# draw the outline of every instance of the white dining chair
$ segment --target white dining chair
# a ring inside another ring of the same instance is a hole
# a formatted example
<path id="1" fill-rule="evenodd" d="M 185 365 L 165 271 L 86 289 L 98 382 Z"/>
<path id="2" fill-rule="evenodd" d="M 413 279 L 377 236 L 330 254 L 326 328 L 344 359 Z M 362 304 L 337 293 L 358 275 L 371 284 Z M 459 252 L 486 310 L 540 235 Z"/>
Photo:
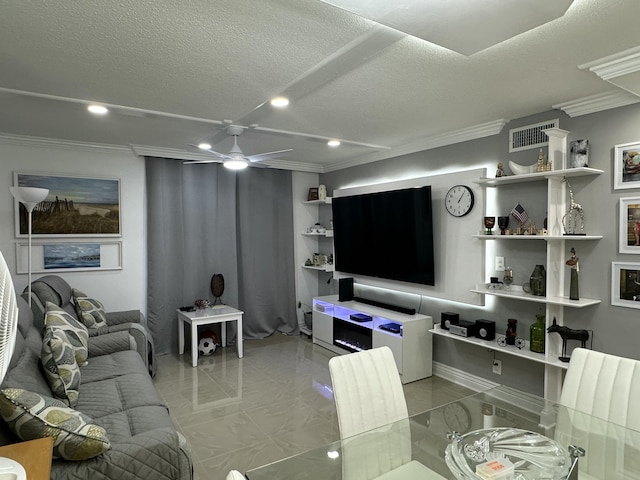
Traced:
<path id="1" fill-rule="evenodd" d="M 385 346 L 359 352 L 334 357 L 329 360 L 329 367 L 333 388 L 333 392 L 341 438 L 346 438 L 408 417 L 408 411 L 400 378 L 392 352 L 389 347 Z"/>
<path id="2" fill-rule="evenodd" d="M 246 480 L 246 477 L 240 472 L 236 470 L 231 470 L 228 474 L 226 478 L 226 480 Z"/>
<path id="3" fill-rule="evenodd" d="M 572 443 L 586 450 L 586 456 L 579 460 L 580 474 L 581 479 L 603 478 L 609 480 L 626 479 L 634 470 L 637 475 L 637 452 L 640 445 L 640 410 L 637 405 L 640 394 L 640 361 L 581 348 L 575 348 L 572 353 L 569 366 L 564 380 L 559 404 L 567 409 L 560 408 L 556 429 L 556 440 L 564 444 Z"/>

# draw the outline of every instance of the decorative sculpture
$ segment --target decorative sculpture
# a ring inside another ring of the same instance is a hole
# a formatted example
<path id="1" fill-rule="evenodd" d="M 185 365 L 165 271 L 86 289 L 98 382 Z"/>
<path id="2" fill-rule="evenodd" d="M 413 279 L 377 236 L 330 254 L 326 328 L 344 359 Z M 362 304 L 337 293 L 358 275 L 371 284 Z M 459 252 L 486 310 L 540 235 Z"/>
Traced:
<path id="1" fill-rule="evenodd" d="M 566 177 L 563 180 L 567 185 L 569 193 L 570 203 L 567 213 L 563 216 L 562 221 L 565 235 L 585 235 L 584 230 L 584 214 L 582 206 L 575 202 L 573 192 L 570 184 Z"/>
<path id="2" fill-rule="evenodd" d="M 581 342 L 581 347 L 586 348 L 586 343 L 589 338 L 589 331 L 584 329 L 579 329 L 577 330 L 564 326 L 557 325 L 555 317 L 551 326 L 547 328 L 547 333 L 558 333 L 562 339 L 562 355 L 558 358 L 563 362 L 569 362 L 571 357 L 568 357 L 566 352 L 568 340 L 577 340 Z"/>
<path id="3" fill-rule="evenodd" d="M 570 251 L 571 257 L 564 263 L 571 268 L 570 287 L 569 300 L 579 300 L 579 279 L 578 275 L 579 269 L 579 258 L 577 257 L 575 248 L 572 247 Z"/>

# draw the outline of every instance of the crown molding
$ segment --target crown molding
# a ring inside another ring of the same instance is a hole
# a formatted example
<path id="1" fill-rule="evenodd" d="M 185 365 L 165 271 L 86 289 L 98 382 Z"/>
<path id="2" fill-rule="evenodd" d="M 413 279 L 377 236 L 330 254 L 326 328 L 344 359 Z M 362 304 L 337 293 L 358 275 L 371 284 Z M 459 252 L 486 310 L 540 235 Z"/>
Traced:
<path id="1" fill-rule="evenodd" d="M 571 117 L 575 117 L 624 106 L 640 102 L 640 97 L 636 96 L 629 92 L 624 90 L 607 92 L 553 105 L 552 108 L 561 110 Z"/>
<path id="2" fill-rule="evenodd" d="M 100 150 L 107 151 L 130 152 L 129 148 L 125 146 L 106 144 L 89 143 L 41 137 L 37 137 L 9 134 L 4 134 L 0 133 L 0 143 L 22 145 L 36 146 L 50 148 L 62 148 L 83 151 L 93 151 Z"/>
<path id="3" fill-rule="evenodd" d="M 378 152 L 362 156 L 345 162 L 335 163 L 325 167 L 322 173 L 326 173 L 365 164 L 427 150 L 499 134 L 508 122 L 508 120 L 502 119 L 485 123 L 458 130 L 437 135 L 425 138 L 415 142 L 383 152 Z"/>
<path id="4" fill-rule="evenodd" d="M 636 72 L 640 69 L 640 47 L 636 47 L 590 62 L 577 66 L 582 70 L 588 70 L 596 74 L 602 79 L 607 81 L 614 78 Z"/>

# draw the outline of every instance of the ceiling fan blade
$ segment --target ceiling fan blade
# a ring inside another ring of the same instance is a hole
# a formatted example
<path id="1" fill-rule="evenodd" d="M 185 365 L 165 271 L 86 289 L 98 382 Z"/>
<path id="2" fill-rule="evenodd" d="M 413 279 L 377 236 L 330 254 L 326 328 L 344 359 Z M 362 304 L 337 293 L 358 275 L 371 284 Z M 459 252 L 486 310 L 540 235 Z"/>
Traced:
<path id="1" fill-rule="evenodd" d="M 200 164 L 217 163 L 221 163 L 224 161 L 221 159 L 212 159 L 208 160 L 186 160 L 182 163 L 186 165 L 193 164 Z"/>
<path id="2" fill-rule="evenodd" d="M 289 154 L 294 151 L 291 149 L 286 149 L 284 150 L 276 151 L 259 154 L 251 155 L 245 157 L 251 162 L 258 162 L 271 159 L 285 156 Z"/>
<path id="3" fill-rule="evenodd" d="M 200 151 L 208 152 L 220 158 L 225 159 L 231 158 L 229 155 L 214 151 L 215 150 L 209 149 L 200 149 L 197 145 L 193 144 L 189 144 L 189 146 L 193 147 L 199 150 Z"/>

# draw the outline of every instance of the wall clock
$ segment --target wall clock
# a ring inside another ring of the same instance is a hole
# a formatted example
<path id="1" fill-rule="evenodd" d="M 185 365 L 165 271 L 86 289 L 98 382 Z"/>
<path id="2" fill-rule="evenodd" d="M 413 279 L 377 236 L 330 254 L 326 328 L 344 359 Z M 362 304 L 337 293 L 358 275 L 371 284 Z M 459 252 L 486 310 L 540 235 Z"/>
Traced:
<path id="1" fill-rule="evenodd" d="M 455 185 L 449 189 L 445 197 L 445 206 L 448 212 L 455 217 L 461 217 L 467 215 L 473 208 L 475 199 L 473 192 L 468 186 L 462 185 Z"/>
<path id="2" fill-rule="evenodd" d="M 462 434 L 468 432 L 471 426 L 471 414 L 466 406 L 459 402 L 453 402 L 445 406 L 443 412 L 444 419 L 447 426 L 452 431 Z"/>

